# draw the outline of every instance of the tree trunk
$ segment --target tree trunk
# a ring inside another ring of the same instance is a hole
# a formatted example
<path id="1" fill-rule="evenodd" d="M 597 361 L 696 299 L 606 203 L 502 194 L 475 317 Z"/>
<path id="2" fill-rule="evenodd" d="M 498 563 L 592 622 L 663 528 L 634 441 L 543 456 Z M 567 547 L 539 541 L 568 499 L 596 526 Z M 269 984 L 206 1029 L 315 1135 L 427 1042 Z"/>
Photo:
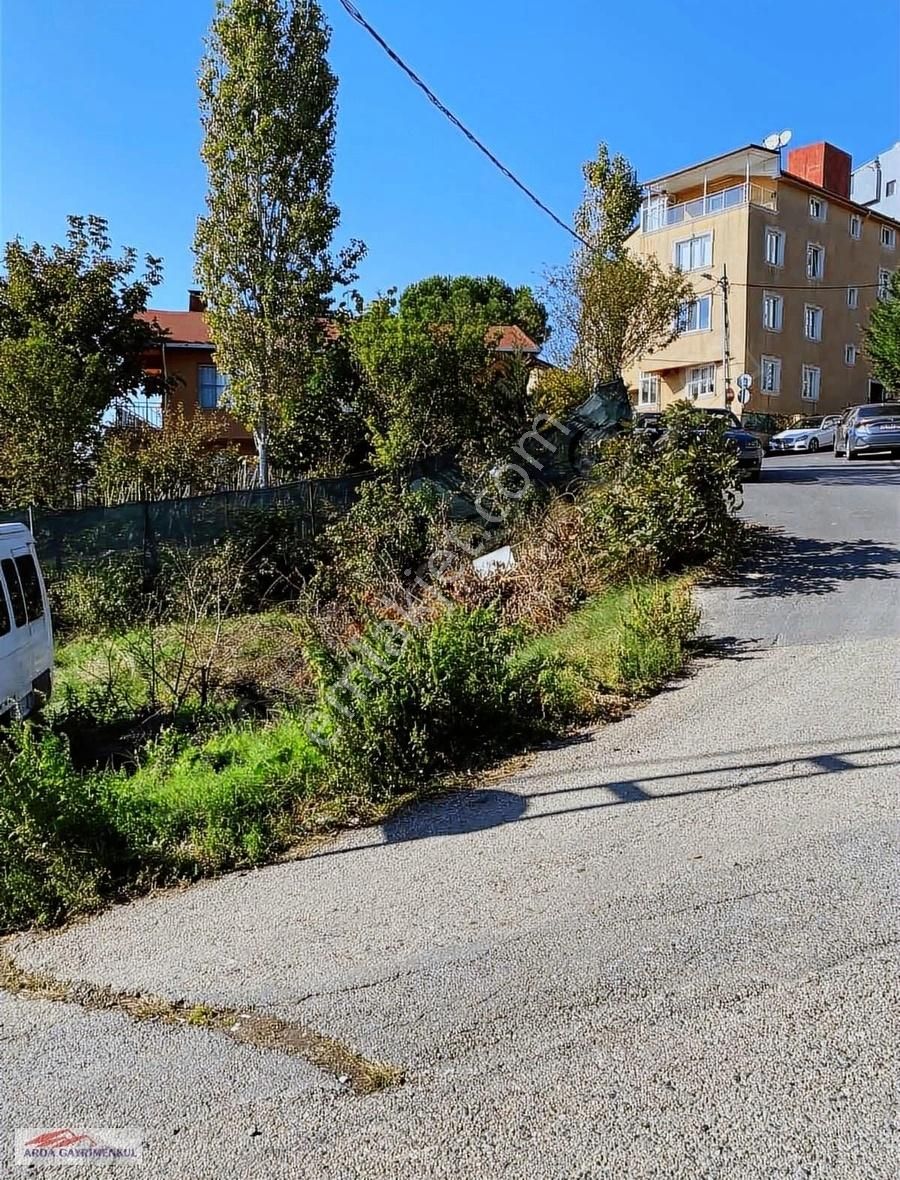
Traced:
<path id="1" fill-rule="evenodd" d="M 253 433 L 258 455 L 258 470 L 260 487 L 269 488 L 270 478 L 268 456 L 268 431 L 266 419 L 263 415 Z"/>

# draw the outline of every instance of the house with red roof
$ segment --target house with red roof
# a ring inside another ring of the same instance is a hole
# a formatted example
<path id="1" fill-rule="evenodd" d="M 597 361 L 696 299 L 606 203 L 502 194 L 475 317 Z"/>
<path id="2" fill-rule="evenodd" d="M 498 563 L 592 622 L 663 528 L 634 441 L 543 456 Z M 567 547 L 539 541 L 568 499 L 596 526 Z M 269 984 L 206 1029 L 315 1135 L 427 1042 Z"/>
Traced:
<path id="1" fill-rule="evenodd" d="M 146 373 L 167 382 L 167 391 L 163 398 L 162 418 L 179 410 L 187 420 L 199 413 L 210 416 L 220 427 L 213 444 L 237 447 L 243 454 L 254 454 L 255 448 L 251 432 L 224 408 L 228 379 L 218 368 L 215 361 L 215 348 L 210 338 L 200 291 L 190 290 L 188 310 L 147 309 L 140 317 L 157 325 L 166 334 L 159 346 L 146 353 L 144 365 Z M 489 331 L 489 341 L 498 356 L 519 356 L 531 368 L 545 366 L 539 358 L 540 347 L 517 325 L 499 325 Z"/>

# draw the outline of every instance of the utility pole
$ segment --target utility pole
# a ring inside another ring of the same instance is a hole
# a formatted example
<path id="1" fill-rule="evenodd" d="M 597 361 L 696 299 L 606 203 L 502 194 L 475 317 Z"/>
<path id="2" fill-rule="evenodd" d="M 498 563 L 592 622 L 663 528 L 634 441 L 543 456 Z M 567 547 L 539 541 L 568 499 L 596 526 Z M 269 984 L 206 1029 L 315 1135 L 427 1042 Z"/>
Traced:
<path id="1" fill-rule="evenodd" d="M 727 409 L 729 403 L 727 395 L 730 383 L 730 339 L 729 306 L 728 302 L 729 294 L 729 285 L 726 266 L 723 262 L 722 276 L 718 283 L 722 291 L 723 299 L 723 369 L 724 391 L 724 403 Z"/>

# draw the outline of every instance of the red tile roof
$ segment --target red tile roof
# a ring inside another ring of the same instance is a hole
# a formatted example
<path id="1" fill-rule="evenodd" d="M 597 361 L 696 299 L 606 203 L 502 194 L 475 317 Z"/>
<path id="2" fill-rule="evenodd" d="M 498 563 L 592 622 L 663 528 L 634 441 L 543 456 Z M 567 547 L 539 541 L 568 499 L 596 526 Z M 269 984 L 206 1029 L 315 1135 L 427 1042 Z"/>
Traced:
<path id="1" fill-rule="evenodd" d="M 155 324 L 168 333 L 166 340 L 167 345 L 206 345 L 213 347 L 204 313 L 197 311 L 177 311 L 149 309 L 138 317 Z M 499 325 L 489 330 L 489 338 L 497 351 L 537 354 L 541 348 L 517 325 Z"/>
<path id="2" fill-rule="evenodd" d="M 203 344 L 212 346 L 204 313 L 196 311 L 176 311 L 150 309 L 139 314 L 139 318 L 151 322 L 156 322 L 160 328 L 169 333 L 166 340 L 166 344 Z"/>

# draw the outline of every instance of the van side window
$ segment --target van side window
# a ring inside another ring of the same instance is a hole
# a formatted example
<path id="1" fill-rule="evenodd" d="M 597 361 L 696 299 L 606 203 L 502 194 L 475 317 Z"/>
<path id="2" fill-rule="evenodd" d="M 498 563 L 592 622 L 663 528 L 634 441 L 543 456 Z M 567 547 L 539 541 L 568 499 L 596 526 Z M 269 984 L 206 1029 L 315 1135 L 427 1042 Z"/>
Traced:
<path id="1" fill-rule="evenodd" d="M 24 595 L 29 623 L 43 617 L 44 609 L 40 580 L 34 559 L 30 554 L 15 557 L 15 562 L 17 567 Z"/>
<path id="2" fill-rule="evenodd" d="M 11 558 L 5 558 L 0 563 L 11 603 L 16 627 L 24 627 L 27 623 L 27 613 L 24 596 L 15 563 Z"/>
<path id="3" fill-rule="evenodd" d="M 0 585 L 0 637 L 4 636 L 10 632 L 11 628 L 11 622 L 6 600 L 2 585 Z"/>

